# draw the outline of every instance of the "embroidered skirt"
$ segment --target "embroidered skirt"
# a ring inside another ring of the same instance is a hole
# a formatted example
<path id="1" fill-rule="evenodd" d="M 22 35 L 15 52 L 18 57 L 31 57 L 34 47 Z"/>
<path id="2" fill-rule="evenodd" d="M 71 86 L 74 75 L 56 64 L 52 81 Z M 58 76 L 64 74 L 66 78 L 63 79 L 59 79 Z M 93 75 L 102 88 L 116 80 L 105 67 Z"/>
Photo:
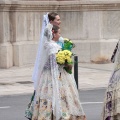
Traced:
<path id="1" fill-rule="evenodd" d="M 61 69 L 61 75 L 59 79 L 60 84 L 61 84 L 60 88 L 61 104 L 62 114 L 60 120 L 86 120 L 84 112 L 80 103 L 79 96 L 75 81 L 73 75 L 67 73 L 65 70 Z M 49 69 L 44 69 L 44 70 L 41 77 L 41 81 L 39 87 L 39 93 L 36 93 L 36 100 L 34 107 L 34 111 L 33 115 L 32 120 L 56 120 L 56 116 L 57 115 L 53 114 L 52 107 L 52 99 L 53 89 L 52 82 L 51 73 Z"/>

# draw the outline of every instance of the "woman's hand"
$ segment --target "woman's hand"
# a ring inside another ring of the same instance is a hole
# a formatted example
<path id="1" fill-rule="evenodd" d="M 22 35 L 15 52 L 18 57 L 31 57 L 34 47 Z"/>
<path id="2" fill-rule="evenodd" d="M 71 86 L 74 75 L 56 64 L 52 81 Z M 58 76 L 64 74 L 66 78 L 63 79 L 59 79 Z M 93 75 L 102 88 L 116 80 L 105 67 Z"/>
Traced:
<path id="1" fill-rule="evenodd" d="M 70 64 L 66 63 L 64 68 L 66 71 L 67 72 L 71 74 L 72 72 L 72 64 Z"/>

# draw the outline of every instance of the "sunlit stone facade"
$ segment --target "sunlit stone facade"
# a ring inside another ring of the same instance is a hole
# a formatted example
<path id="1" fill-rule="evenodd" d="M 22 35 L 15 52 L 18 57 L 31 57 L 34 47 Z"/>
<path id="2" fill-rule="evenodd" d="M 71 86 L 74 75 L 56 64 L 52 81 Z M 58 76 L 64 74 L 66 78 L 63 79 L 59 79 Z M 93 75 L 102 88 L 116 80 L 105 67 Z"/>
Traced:
<path id="1" fill-rule="evenodd" d="M 61 26 L 61 33 L 63 37 L 67 37 L 71 39 L 75 42 L 76 46 L 74 52 L 79 56 L 79 62 L 87 62 L 110 59 L 110 57 L 117 41 L 120 37 L 120 2 L 117 0 L 60 0 L 47 0 L 49 1 L 41 0 L 0 0 L 0 68 L 8 68 L 14 66 L 22 66 L 32 64 L 34 64 L 40 35 L 42 20 L 42 16 L 46 13 L 52 11 L 58 12 L 61 18 L 62 23 Z"/>

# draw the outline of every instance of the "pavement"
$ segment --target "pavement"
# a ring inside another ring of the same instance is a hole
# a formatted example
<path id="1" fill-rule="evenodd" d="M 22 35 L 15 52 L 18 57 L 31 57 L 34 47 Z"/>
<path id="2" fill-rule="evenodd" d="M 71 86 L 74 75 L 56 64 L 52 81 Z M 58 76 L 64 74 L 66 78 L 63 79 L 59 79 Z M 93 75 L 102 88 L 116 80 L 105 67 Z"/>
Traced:
<path id="1" fill-rule="evenodd" d="M 33 84 L 31 78 L 32 78 L 33 66 L 34 65 L 29 65 L 31 66 L 13 67 L 12 67 L 8 69 L 0 69 L 0 96 L 9 95 L 24 94 L 33 93 Z M 113 69 L 114 65 L 113 63 L 103 64 L 84 63 L 79 63 L 78 66 L 78 76 L 79 74 L 78 82 L 79 90 L 99 89 L 106 88 L 110 77 Z"/>

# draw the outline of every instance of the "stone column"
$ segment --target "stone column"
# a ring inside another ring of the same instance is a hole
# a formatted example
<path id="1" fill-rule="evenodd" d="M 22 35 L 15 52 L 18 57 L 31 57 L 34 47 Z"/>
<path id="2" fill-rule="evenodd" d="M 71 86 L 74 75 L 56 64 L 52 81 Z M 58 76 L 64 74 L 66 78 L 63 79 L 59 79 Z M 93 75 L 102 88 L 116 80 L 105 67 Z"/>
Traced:
<path id="1" fill-rule="evenodd" d="M 108 59 L 109 60 L 117 41 L 120 37 L 119 31 L 120 29 L 120 1 L 116 0 L 59 0 L 51 0 L 47 1 L 43 0 L 4 0 L 7 2 L 0 2 L 0 11 L 1 9 L 0 16 L 0 67 L 7 68 L 13 66 L 11 65 L 17 66 L 21 66 L 30 64 L 34 64 L 40 35 L 42 21 L 42 17 L 45 13 L 53 11 L 57 12 L 60 15 L 62 23 L 61 26 L 61 33 L 63 37 L 71 38 L 76 45 L 74 51 L 79 57 L 79 62 L 95 62 L 103 59 L 103 61 Z"/>
<path id="2" fill-rule="evenodd" d="M 12 27 L 11 25 L 14 34 L 11 36 L 13 43 L 13 51 L 14 55 L 13 59 L 15 67 L 16 66 L 20 66 L 28 64 L 32 64 L 34 60 L 36 55 L 37 47 L 39 39 L 40 33 L 40 14 L 38 13 L 29 12 L 23 11 L 25 12 L 21 11 L 14 11 L 11 16 L 12 16 L 11 20 L 12 24 Z"/>
<path id="3" fill-rule="evenodd" d="M 10 6 L 6 6 L 4 2 L 5 1 L 0 1 L 0 5 L 2 2 L 2 5 L 0 7 L 0 68 L 8 68 L 12 66 L 13 66 L 13 52 L 12 45 L 10 41 L 10 27 L 9 14 L 9 10 Z"/>

